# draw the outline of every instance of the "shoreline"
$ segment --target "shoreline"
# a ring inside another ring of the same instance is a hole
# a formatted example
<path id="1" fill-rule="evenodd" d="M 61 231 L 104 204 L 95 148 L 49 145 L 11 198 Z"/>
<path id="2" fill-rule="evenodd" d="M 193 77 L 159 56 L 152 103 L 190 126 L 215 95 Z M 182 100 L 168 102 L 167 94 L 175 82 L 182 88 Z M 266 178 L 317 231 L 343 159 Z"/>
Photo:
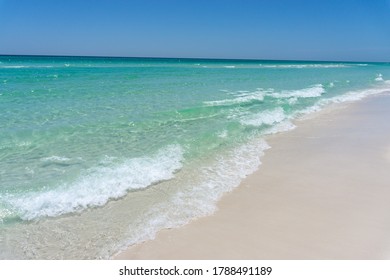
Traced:
<path id="1" fill-rule="evenodd" d="M 163 230 L 158 233 L 155 239 L 134 245 L 114 256 L 115 259 L 386 259 L 390 258 L 390 242 L 388 238 L 390 231 L 390 206 L 387 200 L 390 194 L 390 176 L 388 172 L 390 165 L 390 124 L 383 121 L 390 118 L 390 97 L 389 93 L 368 97 L 356 102 L 333 105 L 303 120 L 295 121 L 297 128 L 291 131 L 265 137 L 267 143 L 272 147 L 261 159 L 262 164 L 257 171 L 243 180 L 238 188 L 224 195 L 217 205 L 218 209 L 213 215 L 196 219 L 183 227 Z"/>

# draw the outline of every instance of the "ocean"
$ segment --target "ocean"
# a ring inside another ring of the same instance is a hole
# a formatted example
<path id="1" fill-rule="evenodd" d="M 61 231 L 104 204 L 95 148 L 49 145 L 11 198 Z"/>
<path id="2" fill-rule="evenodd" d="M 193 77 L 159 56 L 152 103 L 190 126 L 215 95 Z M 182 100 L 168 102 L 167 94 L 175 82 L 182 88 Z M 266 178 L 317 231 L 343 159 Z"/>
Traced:
<path id="1" fill-rule="evenodd" d="M 267 135 L 286 132 L 295 128 L 294 120 L 318 111 L 331 104 L 358 100 L 368 96 L 390 91 L 390 63 L 382 63 L 190 59 L 21 56 L 0 56 L 0 259 L 107 259 L 128 246 L 153 238 L 159 230 L 181 226 L 196 218 L 212 214 L 216 209 L 216 202 L 226 193 L 237 187 L 244 178 L 261 167 L 261 156 L 270 148 L 265 139 Z"/>

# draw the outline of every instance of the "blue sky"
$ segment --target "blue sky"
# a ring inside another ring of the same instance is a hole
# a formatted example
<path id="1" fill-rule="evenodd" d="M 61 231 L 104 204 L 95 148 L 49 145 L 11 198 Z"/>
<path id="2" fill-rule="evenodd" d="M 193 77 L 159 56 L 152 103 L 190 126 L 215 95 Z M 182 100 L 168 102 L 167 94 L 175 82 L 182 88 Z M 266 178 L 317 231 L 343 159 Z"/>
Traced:
<path id="1" fill-rule="evenodd" d="M 195 0 L 76 0 L 0 0 L 0 54 L 88 55 L 97 56 L 185 57 L 314 60 L 390 61 L 390 0 Z"/>

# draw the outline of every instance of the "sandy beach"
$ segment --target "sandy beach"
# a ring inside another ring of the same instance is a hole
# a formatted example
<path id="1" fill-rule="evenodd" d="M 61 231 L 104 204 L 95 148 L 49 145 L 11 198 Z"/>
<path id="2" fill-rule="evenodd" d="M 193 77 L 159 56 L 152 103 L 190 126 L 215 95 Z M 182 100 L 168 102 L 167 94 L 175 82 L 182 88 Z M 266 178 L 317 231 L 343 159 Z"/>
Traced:
<path id="1" fill-rule="evenodd" d="M 218 211 L 211 216 L 197 219 L 181 228 L 164 230 L 158 233 L 155 239 L 129 248 L 114 257 L 118 259 L 390 259 L 390 253 L 390 171 L 390 94 L 371 97 L 353 103 L 336 105 L 321 112 L 311 118 L 294 122 L 298 125 L 295 130 L 265 138 L 271 147 L 261 159 L 262 163 L 258 171 L 246 178 L 239 187 L 232 192 L 225 195 L 218 205 Z"/>

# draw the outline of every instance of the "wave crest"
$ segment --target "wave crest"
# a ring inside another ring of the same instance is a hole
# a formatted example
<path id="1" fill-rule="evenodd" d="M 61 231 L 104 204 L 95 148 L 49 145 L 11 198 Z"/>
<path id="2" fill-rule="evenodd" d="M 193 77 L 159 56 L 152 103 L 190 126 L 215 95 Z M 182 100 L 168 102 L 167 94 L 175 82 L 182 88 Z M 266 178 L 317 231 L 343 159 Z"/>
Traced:
<path id="1" fill-rule="evenodd" d="M 249 116 L 246 117 L 240 120 L 241 125 L 253 126 L 272 125 L 280 122 L 286 119 L 283 108 L 279 107 L 278 108 L 271 110 L 266 110 L 262 112 Z"/>
<path id="2" fill-rule="evenodd" d="M 235 98 L 221 100 L 209 101 L 205 101 L 204 104 L 208 106 L 228 106 L 238 104 L 249 103 L 255 101 L 263 101 L 264 97 L 266 93 L 267 92 L 262 89 L 257 89 L 256 91 L 250 92 L 242 92 L 242 91 L 237 94 L 235 94 Z"/>
<path id="3" fill-rule="evenodd" d="M 48 191 L 41 193 L 30 193 L 20 197 L 9 197 L 5 199 L 6 203 L 16 212 L 19 217 L 25 220 L 32 220 L 41 217 L 53 217 L 68 213 L 81 211 L 89 207 L 101 206 L 107 203 L 111 199 L 116 199 L 125 196 L 128 191 L 142 189 L 161 181 L 172 179 L 175 172 L 182 168 L 183 150 L 180 145 L 172 145 L 160 150 L 152 157 L 133 158 L 115 166 L 95 168 L 91 170 L 84 176 L 72 184 L 64 185 L 57 189 Z"/>
<path id="4" fill-rule="evenodd" d="M 321 84 L 317 84 L 311 87 L 298 90 L 284 90 L 280 92 L 271 93 L 270 95 L 275 98 L 284 98 L 299 97 L 303 98 L 320 97 L 325 91 L 324 86 Z"/>

